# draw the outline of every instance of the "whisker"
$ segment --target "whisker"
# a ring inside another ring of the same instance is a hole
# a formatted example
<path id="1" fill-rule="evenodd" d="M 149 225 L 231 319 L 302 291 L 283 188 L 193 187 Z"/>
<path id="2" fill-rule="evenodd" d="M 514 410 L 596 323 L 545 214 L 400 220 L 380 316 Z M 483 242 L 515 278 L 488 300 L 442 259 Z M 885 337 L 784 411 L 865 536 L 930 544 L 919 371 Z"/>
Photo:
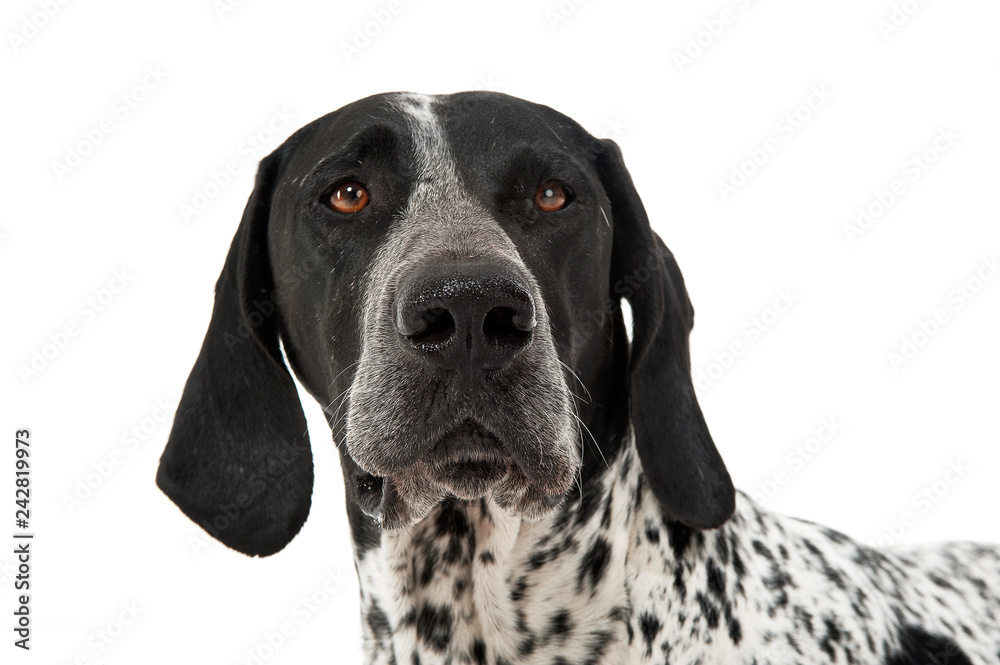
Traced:
<path id="1" fill-rule="evenodd" d="M 587 387 L 574 370 L 561 360 L 558 360 L 559 364 L 563 366 L 566 370 L 568 372 L 573 376 L 583 389 L 587 397 L 585 401 L 590 402 L 592 401 L 592 397 Z"/>
<path id="2" fill-rule="evenodd" d="M 600 447 L 597 443 L 596 439 L 587 427 L 585 423 L 576 414 L 572 414 L 576 419 L 580 426 L 583 428 L 581 432 L 581 440 L 584 431 L 588 435 L 593 443 L 594 448 L 598 451 L 607 468 L 610 469 L 610 466 L 605 457 Z"/>
<path id="3" fill-rule="evenodd" d="M 330 383 L 329 388 L 333 386 L 338 378 L 344 373 L 354 367 L 360 364 L 360 359 L 345 367 Z M 324 406 L 324 411 L 329 408 L 338 397 L 333 399 L 325 408 Z"/>

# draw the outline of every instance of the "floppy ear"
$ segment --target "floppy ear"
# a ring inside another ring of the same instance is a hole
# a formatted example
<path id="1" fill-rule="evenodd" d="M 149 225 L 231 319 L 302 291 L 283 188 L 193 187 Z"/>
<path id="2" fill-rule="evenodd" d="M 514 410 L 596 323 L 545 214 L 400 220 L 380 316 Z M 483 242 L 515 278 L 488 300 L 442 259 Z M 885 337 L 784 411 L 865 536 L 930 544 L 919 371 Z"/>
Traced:
<path id="1" fill-rule="evenodd" d="M 272 194 L 280 167 L 280 154 L 274 153 L 261 162 L 254 187 L 216 287 L 212 318 L 199 355 L 187 381 L 157 473 L 157 485 L 190 518 L 229 547 L 250 555 L 265 556 L 279 551 L 298 533 L 308 514 L 311 502 L 313 468 L 305 418 L 292 380 L 281 356 L 273 281 L 267 250 L 267 230 Z"/>
<path id="2" fill-rule="evenodd" d="M 607 139 L 597 161 L 602 183 L 611 203 L 614 228 L 611 277 L 612 298 L 627 298 L 633 313 L 633 335 L 629 363 L 631 418 L 638 452 L 645 475 L 656 497 L 671 515 L 684 524 L 702 529 L 718 527 L 730 518 L 735 508 L 735 491 L 726 468 L 714 444 L 698 404 L 691 377 L 688 337 L 693 324 L 693 310 L 678 266 L 670 251 L 653 231 L 617 145 Z"/>

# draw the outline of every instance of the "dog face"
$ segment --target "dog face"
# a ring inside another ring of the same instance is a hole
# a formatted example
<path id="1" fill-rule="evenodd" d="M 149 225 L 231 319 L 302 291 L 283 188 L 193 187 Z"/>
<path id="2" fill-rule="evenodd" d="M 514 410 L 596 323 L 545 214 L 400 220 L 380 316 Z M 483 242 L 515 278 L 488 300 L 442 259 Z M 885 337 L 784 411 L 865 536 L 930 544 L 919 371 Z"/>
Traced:
<path id="1" fill-rule="evenodd" d="M 593 460 L 613 453 L 631 421 L 641 459 L 658 497 L 675 516 L 696 526 L 716 526 L 732 514 L 732 486 L 701 417 L 691 385 L 686 339 L 694 317 L 673 257 L 651 229 L 615 145 L 592 137 L 570 119 L 550 109 L 496 93 L 463 93 L 437 97 L 394 93 L 361 100 L 305 126 L 264 161 L 219 282 L 212 322 L 182 398 L 157 483 L 188 515 L 223 542 L 249 554 L 271 554 L 293 538 L 308 513 L 313 475 L 305 423 L 282 353 L 310 393 L 323 405 L 341 455 L 355 539 L 370 537 L 372 523 L 389 530 L 420 521 L 443 497 L 489 498 L 510 513 L 533 519 L 555 509 L 579 475 L 600 472 Z M 622 297 L 631 302 L 635 328 L 630 349 L 619 308 Z"/>

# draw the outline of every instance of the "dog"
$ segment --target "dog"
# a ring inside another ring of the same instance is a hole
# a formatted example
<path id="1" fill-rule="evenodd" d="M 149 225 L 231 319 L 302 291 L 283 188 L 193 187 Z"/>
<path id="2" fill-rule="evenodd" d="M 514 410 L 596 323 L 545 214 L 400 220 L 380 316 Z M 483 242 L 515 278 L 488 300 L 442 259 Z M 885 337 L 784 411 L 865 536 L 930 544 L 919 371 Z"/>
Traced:
<path id="1" fill-rule="evenodd" d="M 324 409 L 340 456 L 360 589 L 365 662 L 385 664 L 814 664 L 980 664 L 1000 662 L 1000 549 L 963 543 L 881 551 L 828 528 L 770 513 L 734 488 L 695 398 L 687 346 L 694 315 L 677 262 L 651 226 L 618 148 L 550 108 L 497 93 L 470 92 L 436 97 L 397 92 L 362 99 L 304 126 L 264 160 L 216 287 L 214 309 L 202 348 L 188 379 L 157 474 L 157 485 L 185 514 L 225 545 L 251 556 L 279 552 L 300 530 L 310 509 L 313 473 L 306 423 L 289 368 Z M 632 308 L 631 338 L 622 315 L 623 299 Z"/>

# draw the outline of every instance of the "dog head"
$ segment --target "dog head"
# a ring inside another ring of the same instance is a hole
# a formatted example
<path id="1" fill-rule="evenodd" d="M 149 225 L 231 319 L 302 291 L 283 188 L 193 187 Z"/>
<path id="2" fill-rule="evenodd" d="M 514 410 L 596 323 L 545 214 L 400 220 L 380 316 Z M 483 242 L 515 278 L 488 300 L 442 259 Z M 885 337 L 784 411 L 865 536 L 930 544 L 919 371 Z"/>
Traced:
<path id="1" fill-rule="evenodd" d="M 232 548 L 259 556 L 279 551 L 300 530 L 310 507 L 313 473 L 305 420 L 284 356 L 304 386 L 323 406 L 341 456 L 355 537 L 420 521 L 445 496 L 469 500 L 489 496 L 504 510 L 533 520 L 555 508 L 579 476 L 600 473 L 594 460 L 613 453 L 631 423 L 645 476 L 669 514 L 694 527 L 717 527 L 733 512 L 734 490 L 698 408 L 691 382 L 687 339 L 694 317 L 677 264 L 651 228 L 615 144 L 593 138 L 572 120 L 548 108 L 492 92 L 435 96 L 384 94 L 353 103 L 300 129 L 260 165 L 254 188 L 216 288 L 215 306 L 208 332 L 184 391 L 158 474 L 158 485 L 189 517 Z M 632 305 L 633 342 L 626 337 L 620 305 L 623 298 Z"/>

